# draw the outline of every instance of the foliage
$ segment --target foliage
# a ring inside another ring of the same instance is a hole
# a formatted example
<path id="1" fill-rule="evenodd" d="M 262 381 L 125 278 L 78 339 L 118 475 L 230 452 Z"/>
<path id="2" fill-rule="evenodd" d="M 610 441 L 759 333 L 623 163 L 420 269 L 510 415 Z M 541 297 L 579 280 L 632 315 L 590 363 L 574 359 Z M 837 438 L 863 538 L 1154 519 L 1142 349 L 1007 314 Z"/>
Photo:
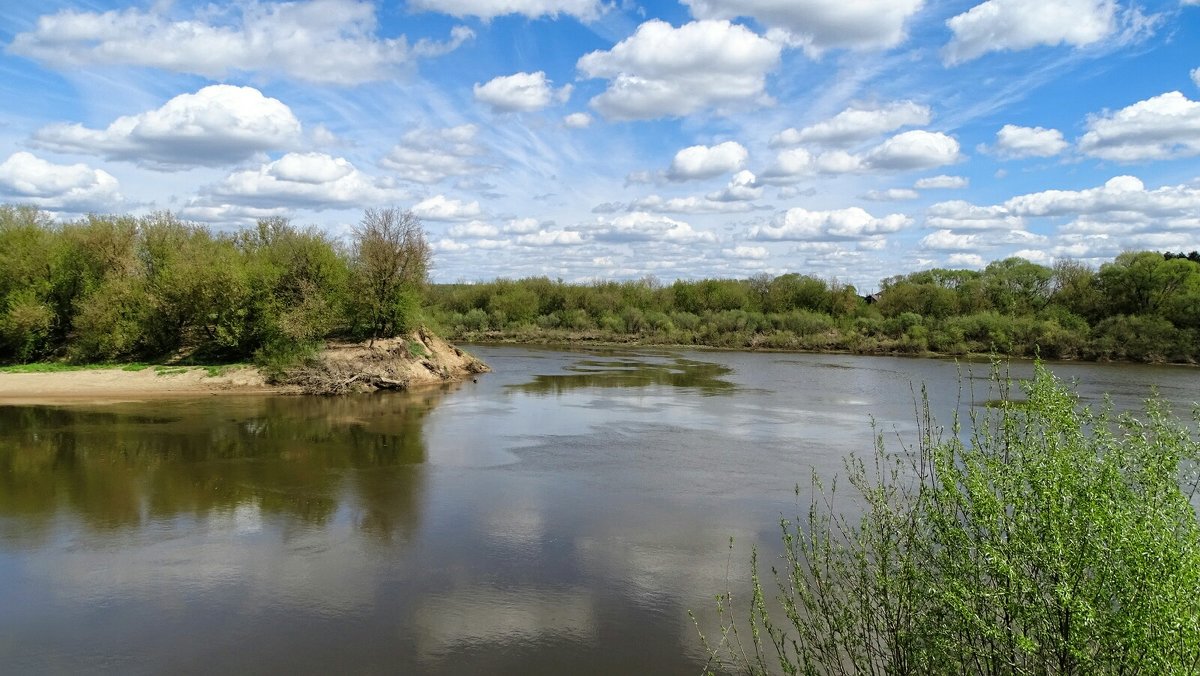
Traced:
<path id="1" fill-rule="evenodd" d="M 326 338 L 343 336 L 391 336 L 410 331 L 421 316 L 420 293 L 428 271 L 430 254 L 419 219 L 398 210 L 368 211 L 346 246 L 313 228 L 299 229 L 283 218 L 262 219 L 255 227 L 238 233 L 220 233 L 161 212 L 142 217 L 90 215 L 77 221 L 57 223 L 32 208 L 0 206 L 0 363 L 65 360 L 77 363 L 149 360 L 232 362 L 250 359 L 279 368 L 307 357 Z"/>
<path id="2" fill-rule="evenodd" d="M 730 347 L 919 354 L 931 351 L 951 355 L 991 353 L 1033 357 L 1191 362 L 1200 360 L 1200 264 L 1180 254 L 1127 253 L 1096 270 L 1076 261 L 1060 260 L 1051 269 L 1016 257 L 994 262 L 979 271 L 934 269 L 883 279 L 880 292 L 865 299 L 853 286 L 794 273 L 772 276 L 762 272 L 746 279 L 678 280 L 665 286 L 652 277 L 636 281 L 571 284 L 542 277 L 471 284 L 431 285 L 424 290 L 428 318 L 452 338 L 560 341 L 589 340 Z"/>
<path id="3" fill-rule="evenodd" d="M 779 592 L 766 592 L 753 562 L 752 595 L 745 619 L 735 618 L 732 597 L 720 596 L 721 638 L 708 648 L 719 667 L 752 673 L 827 674 L 1042 674 L 1195 673 L 1200 666 L 1200 526 L 1193 500 L 1197 486 L 1195 469 L 1200 450 L 1195 428 L 1176 421 L 1158 398 L 1148 401 L 1143 419 L 1081 409 L 1076 397 L 1039 363 L 1020 400 L 998 379 L 1003 400 L 973 414 L 965 435 L 956 421 L 949 435 L 932 423 L 926 403 L 915 447 L 889 454 L 879 439 L 873 458 L 851 457 L 845 462 L 850 481 L 865 509 L 857 522 L 831 511 L 832 497 L 814 476 L 812 502 L 805 517 L 782 522 L 783 556 L 772 572 Z"/>

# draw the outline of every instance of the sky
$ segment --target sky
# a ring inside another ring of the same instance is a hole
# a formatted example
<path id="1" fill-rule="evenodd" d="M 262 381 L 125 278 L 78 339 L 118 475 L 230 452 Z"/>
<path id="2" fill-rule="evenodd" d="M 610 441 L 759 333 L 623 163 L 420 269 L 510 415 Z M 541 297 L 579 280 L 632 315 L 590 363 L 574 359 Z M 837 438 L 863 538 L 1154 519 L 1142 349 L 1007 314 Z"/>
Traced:
<path id="1" fill-rule="evenodd" d="M 409 208 L 422 219 L 434 251 L 433 280 L 447 282 L 545 276 L 571 281 L 654 277 L 665 280 L 800 272 L 875 290 L 883 277 L 934 267 L 973 268 L 1013 255 L 1044 264 L 1067 258 L 1097 265 L 1127 250 L 1200 250 L 1200 0 L 682 0 L 662 3 L 631 0 L 141 0 L 6 0 L 0 4 L 0 202 L 34 205 L 64 220 L 92 213 L 172 213 L 219 230 L 235 230 L 274 215 L 345 238 L 367 208 Z"/>

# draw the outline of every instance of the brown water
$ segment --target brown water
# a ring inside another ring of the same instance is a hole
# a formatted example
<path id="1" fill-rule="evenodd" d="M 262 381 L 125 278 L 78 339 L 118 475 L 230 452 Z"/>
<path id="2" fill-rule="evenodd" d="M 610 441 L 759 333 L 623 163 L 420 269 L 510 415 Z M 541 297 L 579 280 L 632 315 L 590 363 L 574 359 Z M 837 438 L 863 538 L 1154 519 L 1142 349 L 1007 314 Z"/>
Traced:
<path id="1" fill-rule="evenodd" d="M 712 596 L 726 589 L 742 592 L 751 544 L 774 552 L 778 517 L 797 513 L 793 485 L 806 482 L 811 467 L 833 475 L 846 452 L 870 450 L 872 417 L 889 436 L 913 431 L 914 389 L 927 384 L 934 409 L 948 415 L 958 401 L 988 400 L 985 365 L 968 375 L 952 362 L 887 358 L 646 350 L 571 352 L 511 347 L 476 347 L 497 372 L 438 392 L 341 398 L 227 397 L 79 407 L 0 407 L 0 673 L 503 673 L 526 674 L 697 673 L 705 659 L 687 610 L 696 610 L 704 627 L 713 625 Z M 1182 412 L 1200 398 L 1198 372 L 1191 368 L 1065 364 L 1053 368 L 1063 379 L 1077 379 L 1084 401 L 1097 404 L 1107 391 L 1118 408 L 1135 408 L 1153 385 Z"/>

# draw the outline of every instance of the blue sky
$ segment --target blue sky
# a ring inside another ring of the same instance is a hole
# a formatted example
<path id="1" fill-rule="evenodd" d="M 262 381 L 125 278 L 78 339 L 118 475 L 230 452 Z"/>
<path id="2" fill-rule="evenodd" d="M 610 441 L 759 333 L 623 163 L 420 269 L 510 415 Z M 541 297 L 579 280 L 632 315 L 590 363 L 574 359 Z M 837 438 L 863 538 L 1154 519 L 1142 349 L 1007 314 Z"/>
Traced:
<path id="1" fill-rule="evenodd" d="M 571 280 L 807 273 L 875 289 L 881 277 L 934 266 L 974 267 L 1014 254 L 1045 264 L 1067 257 L 1096 264 L 1128 249 L 1200 249 L 1200 1 L 1054 0 L 680 0 L 509 0 L 45 1 L 0 7 L 0 202 L 32 204 L 66 219 L 86 213 L 170 211 L 220 229 L 235 229 L 278 214 L 343 236 L 368 207 L 409 207 L 422 217 L 436 253 L 434 279 L 449 281 L 544 275 Z"/>

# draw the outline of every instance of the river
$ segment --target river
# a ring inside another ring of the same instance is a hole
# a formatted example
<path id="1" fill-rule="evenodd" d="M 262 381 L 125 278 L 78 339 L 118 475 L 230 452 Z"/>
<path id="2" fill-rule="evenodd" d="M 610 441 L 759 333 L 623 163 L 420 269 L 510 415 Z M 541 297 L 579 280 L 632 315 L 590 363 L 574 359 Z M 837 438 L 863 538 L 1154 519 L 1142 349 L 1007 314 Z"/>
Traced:
<path id="1" fill-rule="evenodd" d="M 890 440 L 913 433 L 916 392 L 926 384 L 933 410 L 943 418 L 988 399 L 988 367 L 930 359 L 635 349 L 571 351 L 505 346 L 472 347 L 496 372 L 434 391 L 339 398 L 231 396 L 104 405 L 0 407 L 0 673 L 328 673 L 697 674 L 706 660 L 688 609 L 712 632 L 715 595 L 729 589 L 743 599 L 751 546 L 775 552 L 779 517 L 798 513 L 795 485 L 806 485 L 812 468 L 826 477 L 839 473 L 844 454 L 871 450 L 874 424 Z M 1194 368 L 1055 363 L 1054 373 L 1077 384 L 1084 403 L 1098 406 L 1109 392 L 1117 409 L 1136 409 L 1153 386 L 1183 414 L 1200 398 L 1200 381 Z M 1030 364 L 1013 364 L 1013 374 L 1026 377 Z"/>

